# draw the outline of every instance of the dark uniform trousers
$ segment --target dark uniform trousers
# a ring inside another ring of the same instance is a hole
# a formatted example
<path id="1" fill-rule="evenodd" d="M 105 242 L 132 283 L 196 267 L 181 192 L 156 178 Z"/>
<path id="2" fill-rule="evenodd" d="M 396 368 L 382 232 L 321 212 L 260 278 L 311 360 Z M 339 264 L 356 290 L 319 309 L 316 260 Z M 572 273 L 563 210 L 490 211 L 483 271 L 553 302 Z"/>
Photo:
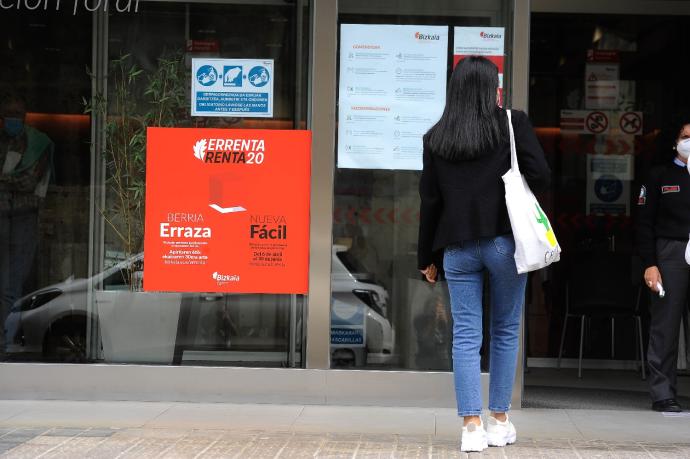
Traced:
<path id="1" fill-rule="evenodd" d="M 661 298 L 656 294 L 652 294 L 650 309 L 651 321 L 648 351 L 649 377 L 650 390 L 653 401 L 676 398 L 676 376 L 679 334 L 683 314 L 688 306 L 690 278 L 690 266 L 686 262 L 684 256 L 687 242 L 663 239 L 659 239 L 656 244 L 658 267 L 660 271 L 665 294 L 665 298 Z"/>

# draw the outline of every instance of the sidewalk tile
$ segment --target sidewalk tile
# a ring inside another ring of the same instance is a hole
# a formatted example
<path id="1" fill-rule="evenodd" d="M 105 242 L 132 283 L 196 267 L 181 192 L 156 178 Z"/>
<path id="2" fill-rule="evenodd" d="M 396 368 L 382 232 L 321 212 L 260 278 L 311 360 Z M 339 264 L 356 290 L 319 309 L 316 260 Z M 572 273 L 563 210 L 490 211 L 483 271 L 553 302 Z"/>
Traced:
<path id="1" fill-rule="evenodd" d="M 28 426 L 33 425 L 64 427 L 135 427 L 143 425 L 169 408 L 171 404 L 138 402 L 76 402 L 49 401 L 32 404 L 24 411 L 8 420 L 1 421 L 0 425 Z"/>
<path id="2" fill-rule="evenodd" d="M 690 418 L 666 418 L 657 413 L 642 411 L 633 412 L 585 410 L 567 410 L 569 416 L 577 428 L 581 432 L 585 439 L 600 439 L 612 442 L 623 442 L 633 440 L 642 442 L 665 443 L 685 443 L 690 442 Z"/>
<path id="3" fill-rule="evenodd" d="M 31 407 L 31 402 L 12 400 L 0 400 L 0 422 L 8 421 L 10 419 L 20 414 L 25 411 Z"/>
<path id="4" fill-rule="evenodd" d="M 156 418 L 146 423 L 146 428 L 187 428 L 238 429 L 247 430 L 258 429 L 289 430 L 291 426 L 303 408 L 295 405 L 238 405 L 216 404 L 177 404 Z"/>
<path id="5" fill-rule="evenodd" d="M 90 453 L 102 443 L 106 441 L 108 437 L 97 438 L 99 437 L 79 437 L 68 441 L 64 444 L 57 447 L 53 450 L 46 453 L 41 459 L 72 459 L 80 457 L 90 457 Z"/>
<path id="6" fill-rule="evenodd" d="M 433 434 L 435 421 L 433 410 L 418 410 L 402 408 L 386 408 L 364 409 L 357 407 L 337 407 L 307 406 L 293 424 L 293 430 L 297 432 L 309 431 L 316 432 L 354 433 L 377 434 Z"/>

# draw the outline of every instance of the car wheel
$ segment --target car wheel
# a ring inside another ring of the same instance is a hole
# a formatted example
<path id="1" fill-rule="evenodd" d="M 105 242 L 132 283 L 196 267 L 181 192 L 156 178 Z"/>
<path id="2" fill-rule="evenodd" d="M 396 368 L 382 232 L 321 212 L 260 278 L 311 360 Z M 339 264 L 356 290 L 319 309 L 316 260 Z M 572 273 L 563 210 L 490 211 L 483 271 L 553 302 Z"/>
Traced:
<path id="1" fill-rule="evenodd" d="M 83 363 L 87 362 L 85 327 L 74 324 L 61 324 L 52 328 L 47 337 L 45 349 L 46 358 L 50 361 L 69 363 Z"/>

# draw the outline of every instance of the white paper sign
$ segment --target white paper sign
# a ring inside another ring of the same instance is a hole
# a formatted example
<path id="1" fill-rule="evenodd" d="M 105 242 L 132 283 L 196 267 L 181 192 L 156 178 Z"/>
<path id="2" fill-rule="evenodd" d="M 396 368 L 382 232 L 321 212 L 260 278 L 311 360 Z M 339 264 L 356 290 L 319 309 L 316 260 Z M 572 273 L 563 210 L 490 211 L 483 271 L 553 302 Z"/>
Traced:
<path id="1" fill-rule="evenodd" d="M 503 73 L 502 65 L 504 56 L 505 28 L 501 27 L 454 27 L 454 56 L 461 58 L 473 55 L 479 55 L 487 57 L 497 57 L 501 58 L 499 69 L 499 73 Z"/>
<path id="2" fill-rule="evenodd" d="M 563 134 L 590 134 L 601 135 L 605 134 L 628 135 L 641 135 L 643 132 L 643 116 L 642 112 L 608 111 L 604 110 L 561 110 L 560 125 Z"/>
<path id="3" fill-rule="evenodd" d="M 590 110 L 595 109 L 608 109 L 612 110 L 617 109 L 620 96 L 620 80 L 619 76 L 620 68 L 618 63 L 587 63 L 585 73 L 585 108 Z"/>
<path id="4" fill-rule="evenodd" d="M 448 43 L 448 26 L 368 25 L 342 24 L 341 29 L 338 142 L 338 168 L 422 170 L 422 136 L 440 117 L 445 105 Z"/>
<path id="5" fill-rule="evenodd" d="M 272 59 L 228 59 L 194 58 L 192 62 L 192 87 L 191 108 L 192 116 L 241 117 L 262 117 L 269 118 L 273 116 L 273 95 L 274 67 Z"/>
<path id="6" fill-rule="evenodd" d="M 619 81 L 620 67 L 618 63 L 601 63 L 597 62 L 595 63 L 587 63 L 586 66 L 585 73 L 586 81 Z"/>

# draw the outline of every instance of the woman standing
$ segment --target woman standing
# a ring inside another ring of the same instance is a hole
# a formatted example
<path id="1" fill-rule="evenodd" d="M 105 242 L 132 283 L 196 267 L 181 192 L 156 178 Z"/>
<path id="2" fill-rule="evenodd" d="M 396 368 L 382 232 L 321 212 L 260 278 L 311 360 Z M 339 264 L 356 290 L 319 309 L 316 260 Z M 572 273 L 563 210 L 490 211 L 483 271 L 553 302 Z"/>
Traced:
<path id="1" fill-rule="evenodd" d="M 684 258 L 690 231 L 690 170 L 687 165 L 690 152 L 690 115 L 678 121 L 671 129 L 672 139 L 670 143 L 675 151 L 674 158 L 650 170 L 649 178 L 641 190 L 638 200 L 639 211 L 637 231 L 639 251 L 645 267 L 644 278 L 646 286 L 653 292 L 650 308 L 650 335 L 648 348 L 649 384 L 653 411 L 680 412 L 682 408 L 677 401 L 676 367 L 681 319 L 689 301 L 690 267 Z"/>
<path id="2" fill-rule="evenodd" d="M 515 246 L 505 202 L 505 191 L 501 176 L 510 169 L 510 148 L 506 112 L 497 105 L 498 89 L 498 69 L 487 58 L 469 57 L 461 60 L 451 76 L 444 113 L 424 137 L 423 168 L 420 184 L 421 209 L 418 254 L 418 266 L 429 282 L 435 282 L 437 275 L 436 256 L 442 254 L 445 273 L 450 292 L 453 323 L 453 363 L 458 413 L 463 419 L 461 451 L 481 451 L 489 445 L 502 446 L 516 441 L 516 431 L 508 417 L 516 367 L 519 333 L 527 276 L 518 274 L 514 259 Z M 551 173 L 527 116 L 516 110 L 512 115 L 520 168 L 533 191 L 537 192 L 548 187 Z M 480 416 L 482 411 L 479 352 L 482 342 L 482 295 L 485 270 L 489 274 L 491 298 L 490 392 L 488 425 L 486 431 Z"/>

